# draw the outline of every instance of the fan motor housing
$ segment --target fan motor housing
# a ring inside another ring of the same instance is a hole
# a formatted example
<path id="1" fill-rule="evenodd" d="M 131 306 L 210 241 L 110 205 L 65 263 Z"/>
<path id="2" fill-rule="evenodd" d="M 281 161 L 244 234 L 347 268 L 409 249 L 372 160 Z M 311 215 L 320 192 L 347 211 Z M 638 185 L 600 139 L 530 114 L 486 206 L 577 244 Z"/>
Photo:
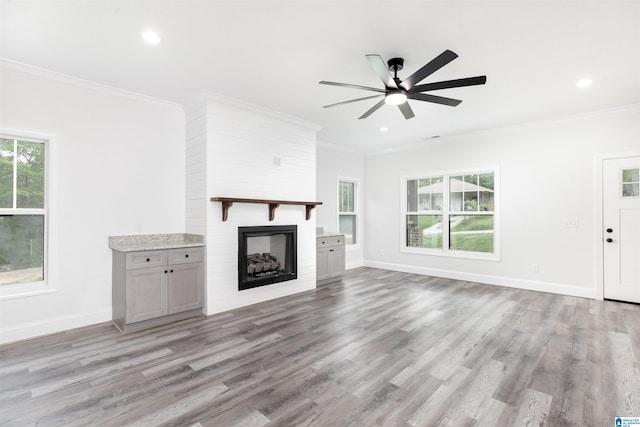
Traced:
<path id="1" fill-rule="evenodd" d="M 388 66 L 390 71 L 395 72 L 399 71 L 403 69 L 404 62 L 404 58 L 392 58 L 387 61 Z"/>

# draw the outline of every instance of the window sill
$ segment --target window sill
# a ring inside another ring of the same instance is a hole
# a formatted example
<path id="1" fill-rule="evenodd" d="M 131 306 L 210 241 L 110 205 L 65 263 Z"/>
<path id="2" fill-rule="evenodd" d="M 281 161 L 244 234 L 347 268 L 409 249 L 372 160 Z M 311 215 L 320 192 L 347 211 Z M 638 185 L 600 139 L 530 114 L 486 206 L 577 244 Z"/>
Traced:
<path id="1" fill-rule="evenodd" d="M 46 283 L 27 283 L 23 284 L 0 285 L 0 300 L 4 300 L 35 296 L 57 292 L 56 289 Z"/>

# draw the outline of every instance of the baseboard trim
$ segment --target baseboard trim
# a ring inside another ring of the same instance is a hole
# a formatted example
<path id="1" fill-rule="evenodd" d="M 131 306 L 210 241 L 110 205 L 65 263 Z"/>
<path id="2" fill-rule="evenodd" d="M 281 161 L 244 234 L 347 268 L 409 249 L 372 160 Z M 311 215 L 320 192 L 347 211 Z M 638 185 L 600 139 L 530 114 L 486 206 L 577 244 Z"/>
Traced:
<path id="1" fill-rule="evenodd" d="M 0 344 L 6 344 L 14 342 L 38 337 L 54 333 L 61 332 L 80 327 L 88 326 L 99 323 L 111 321 L 111 310 L 105 310 L 97 312 L 89 313 L 78 315 L 62 317 L 24 324 L 13 327 L 0 329 Z"/>
<path id="2" fill-rule="evenodd" d="M 364 260 L 364 266 L 369 267 L 401 272 L 445 278 L 514 288 L 572 296 L 594 299 L 596 299 L 596 292 L 595 288 L 585 288 L 577 287 L 572 285 L 507 277 L 467 273 L 463 272 L 406 265 Z"/>

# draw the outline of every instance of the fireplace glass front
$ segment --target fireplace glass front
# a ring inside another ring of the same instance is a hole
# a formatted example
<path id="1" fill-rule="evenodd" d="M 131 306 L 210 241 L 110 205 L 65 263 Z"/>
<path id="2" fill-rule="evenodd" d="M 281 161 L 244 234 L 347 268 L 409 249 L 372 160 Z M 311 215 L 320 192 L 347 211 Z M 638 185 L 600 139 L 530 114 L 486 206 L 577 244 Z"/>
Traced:
<path id="1" fill-rule="evenodd" d="M 239 290 L 243 290 L 285 281 L 297 279 L 297 225 L 292 225 L 281 226 L 238 227 L 238 282 Z"/>

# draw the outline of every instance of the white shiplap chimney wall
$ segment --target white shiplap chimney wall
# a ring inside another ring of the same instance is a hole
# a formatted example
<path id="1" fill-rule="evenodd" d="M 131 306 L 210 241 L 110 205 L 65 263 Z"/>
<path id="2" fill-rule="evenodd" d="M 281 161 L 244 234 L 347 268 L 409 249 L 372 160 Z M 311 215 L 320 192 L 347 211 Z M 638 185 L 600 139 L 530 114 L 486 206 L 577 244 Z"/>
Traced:
<path id="1" fill-rule="evenodd" d="M 315 211 L 310 221 L 305 221 L 305 206 L 282 205 L 277 209 L 274 222 L 268 220 L 268 205 L 235 203 L 230 209 L 228 221 L 222 222 L 221 203 L 208 201 L 212 197 L 228 197 L 304 201 L 316 201 L 316 134 L 318 127 L 304 121 L 260 107 L 227 98 L 205 91 L 201 97 L 185 109 L 186 117 L 186 232 L 206 235 L 207 250 L 206 291 L 207 298 L 206 313 L 211 314 L 315 288 Z M 298 279 L 238 292 L 237 275 L 237 226 L 283 225 L 296 224 L 298 228 Z"/>

